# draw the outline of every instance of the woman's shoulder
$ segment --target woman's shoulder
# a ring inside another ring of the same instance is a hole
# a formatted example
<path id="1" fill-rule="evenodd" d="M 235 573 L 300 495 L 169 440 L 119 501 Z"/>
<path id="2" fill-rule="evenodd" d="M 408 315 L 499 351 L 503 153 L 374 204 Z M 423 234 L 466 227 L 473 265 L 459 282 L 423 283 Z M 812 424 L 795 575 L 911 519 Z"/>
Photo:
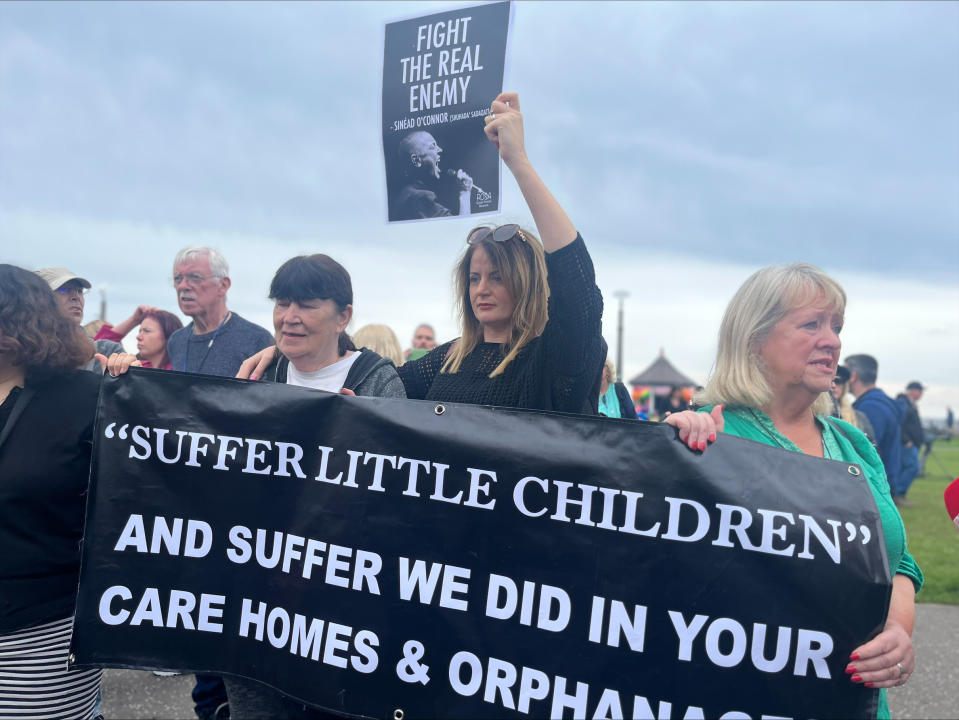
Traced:
<path id="1" fill-rule="evenodd" d="M 403 383 L 392 361 L 379 355 L 371 350 L 364 348 L 358 352 L 358 356 L 351 367 L 343 387 L 353 390 L 357 395 L 381 397 L 406 397 Z"/>

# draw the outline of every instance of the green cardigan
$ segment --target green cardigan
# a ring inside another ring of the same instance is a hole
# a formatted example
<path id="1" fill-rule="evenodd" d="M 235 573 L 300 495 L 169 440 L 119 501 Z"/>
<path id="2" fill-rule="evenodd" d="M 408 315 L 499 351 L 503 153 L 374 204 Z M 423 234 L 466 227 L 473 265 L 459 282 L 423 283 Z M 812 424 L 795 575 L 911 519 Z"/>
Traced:
<path id="1" fill-rule="evenodd" d="M 918 593 L 923 583 L 922 572 L 906 547 L 906 534 L 902 520 L 891 496 L 883 465 L 875 448 L 861 431 L 840 419 L 832 418 L 828 421 L 822 416 L 816 416 L 822 432 L 826 458 L 861 465 L 876 503 L 883 528 L 890 571 L 910 577 Z M 726 433 L 776 447 L 802 452 L 797 446 L 777 429 L 770 418 L 762 411 L 739 407 L 726 407 L 723 412 Z M 891 718 L 884 688 L 880 692 L 877 719 Z M 705 407 L 700 411 L 707 412 L 713 407 Z M 846 433 L 839 432 L 837 425 Z"/>

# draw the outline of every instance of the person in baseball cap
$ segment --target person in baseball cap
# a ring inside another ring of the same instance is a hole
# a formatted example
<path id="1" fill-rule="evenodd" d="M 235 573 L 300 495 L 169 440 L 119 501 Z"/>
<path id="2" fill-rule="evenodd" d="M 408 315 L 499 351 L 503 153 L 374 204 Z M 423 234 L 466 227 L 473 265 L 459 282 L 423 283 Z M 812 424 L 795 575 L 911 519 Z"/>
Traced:
<path id="1" fill-rule="evenodd" d="M 48 267 L 39 269 L 35 272 L 45 281 L 55 293 L 63 313 L 78 323 L 82 323 L 86 291 L 91 288 L 91 284 L 88 280 L 77 275 L 65 267 Z"/>
<path id="2" fill-rule="evenodd" d="M 82 324 L 86 293 L 91 287 L 91 283 L 86 279 L 77 275 L 67 268 L 63 267 L 47 267 L 36 270 L 36 274 L 45 280 L 56 296 L 60 307 L 63 314 L 78 324 Z M 122 344 L 109 340 L 100 339 L 94 342 L 97 352 L 107 357 L 116 352 L 123 352 Z M 103 370 L 98 360 L 94 358 L 84 367 L 90 371 L 99 373 Z"/>

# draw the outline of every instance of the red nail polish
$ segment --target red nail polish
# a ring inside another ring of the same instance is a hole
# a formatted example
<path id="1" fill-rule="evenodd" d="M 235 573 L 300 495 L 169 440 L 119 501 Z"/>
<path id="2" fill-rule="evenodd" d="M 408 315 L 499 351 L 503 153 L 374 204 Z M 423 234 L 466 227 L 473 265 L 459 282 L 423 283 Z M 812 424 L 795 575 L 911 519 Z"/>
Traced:
<path id="1" fill-rule="evenodd" d="M 249 380 L 256 381 L 259 379 L 255 376 L 250 376 Z"/>
<path id="2" fill-rule="evenodd" d="M 709 437 L 709 442 L 715 442 L 716 440 L 716 435 L 715 433 L 711 433 Z"/>
<path id="3" fill-rule="evenodd" d="M 845 669 L 846 674 L 853 674 L 857 672 L 857 671 L 854 665 L 850 665 Z"/>
<path id="4" fill-rule="evenodd" d="M 851 676 L 851 681 L 855 683 L 859 683 L 863 681 L 860 675 L 856 674 L 855 674 Z"/>
<path id="5" fill-rule="evenodd" d="M 706 449 L 707 443 L 704 441 L 700 441 L 699 446 L 699 450 L 702 451 Z"/>
<path id="6" fill-rule="evenodd" d="M 869 688 L 873 688 L 875 687 L 874 683 L 870 682 L 864 684 L 866 688 L 867 687 Z"/>
<path id="7" fill-rule="evenodd" d="M 860 655 L 856 652 L 853 652 L 850 656 L 850 660 L 854 661 L 860 659 Z"/>

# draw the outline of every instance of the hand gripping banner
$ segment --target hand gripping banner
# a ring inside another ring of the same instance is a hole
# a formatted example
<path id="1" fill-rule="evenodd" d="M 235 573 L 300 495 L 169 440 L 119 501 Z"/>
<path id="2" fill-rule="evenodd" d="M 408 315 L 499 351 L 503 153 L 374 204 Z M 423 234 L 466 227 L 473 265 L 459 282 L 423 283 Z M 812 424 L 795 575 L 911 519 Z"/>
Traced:
<path id="1" fill-rule="evenodd" d="M 668 425 L 477 406 L 334 395 L 283 385 L 135 368 L 121 378 L 105 378 L 100 402 L 72 653 L 76 664 L 209 672 L 250 677 L 308 703 L 345 714 L 378 718 L 713 718 L 874 717 L 877 692 L 849 682 L 844 672 L 849 652 L 882 628 L 891 587 L 878 511 L 859 468 L 723 436 L 703 454 L 688 451 Z"/>

